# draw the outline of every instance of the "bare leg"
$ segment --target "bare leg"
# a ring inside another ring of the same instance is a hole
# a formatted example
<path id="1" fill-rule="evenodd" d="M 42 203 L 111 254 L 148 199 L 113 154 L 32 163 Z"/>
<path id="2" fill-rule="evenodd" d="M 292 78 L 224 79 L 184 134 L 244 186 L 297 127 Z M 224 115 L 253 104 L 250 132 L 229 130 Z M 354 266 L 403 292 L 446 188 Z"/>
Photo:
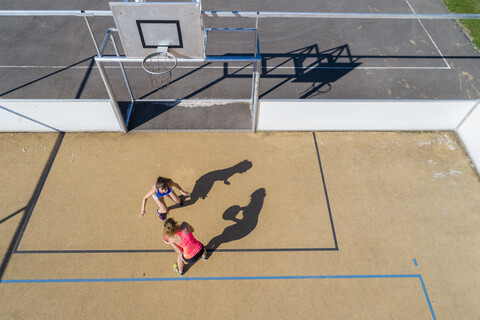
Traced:
<path id="1" fill-rule="evenodd" d="M 177 204 L 181 204 L 181 200 L 176 194 L 173 190 L 172 191 L 168 196 Z"/>
<path id="2" fill-rule="evenodd" d="M 163 197 L 162 197 L 158 199 L 154 198 L 154 199 L 157 204 L 159 208 L 159 212 L 165 214 L 168 212 L 168 207 L 166 205 L 165 201 Z"/>
<path id="3" fill-rule="evenodd" d="M 184 262 L 182 256 L 182 254 L 180 253 L 178 253 L 177 260 L 178 268 L 181 274 L 182 273 L 183 273 Z"/>

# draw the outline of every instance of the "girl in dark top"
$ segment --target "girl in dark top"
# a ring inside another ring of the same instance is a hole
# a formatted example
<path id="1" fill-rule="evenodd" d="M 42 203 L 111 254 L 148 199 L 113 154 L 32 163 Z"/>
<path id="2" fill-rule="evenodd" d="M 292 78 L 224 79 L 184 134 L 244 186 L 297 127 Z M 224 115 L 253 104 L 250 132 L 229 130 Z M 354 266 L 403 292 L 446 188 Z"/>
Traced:
<path id="1" fill-rule="evenodd" d="M 178 197 L 173 188 L 175 188 L 181 192 L 183 196 L 188 197 L 192 196 L 190 193 L 183 190 L 180 185 L 176 183 L 172 180 L 167 178 L 162 177 L 158 177 L 156 183 L 152 187 L 152 188 L 144 197 L 142 201 L 142 206 L 139 218 L 142 218 L 146 213 L 145 209 L 146 203 L 148 198 L 152 197 L 157 204 L 159 208 L 156 212 L 161 220 L 165 220 L 168 209 L 164 199 L 166 195 L 167 196 L 174 201 L 177 205 L 182 206 L 183 204 L 182 200 Z"/>

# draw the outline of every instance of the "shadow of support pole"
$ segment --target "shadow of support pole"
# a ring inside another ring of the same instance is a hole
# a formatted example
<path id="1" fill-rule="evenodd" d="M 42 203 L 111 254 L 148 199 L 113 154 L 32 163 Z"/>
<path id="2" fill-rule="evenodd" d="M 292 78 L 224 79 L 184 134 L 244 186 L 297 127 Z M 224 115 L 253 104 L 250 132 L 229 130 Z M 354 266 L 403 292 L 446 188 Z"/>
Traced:
<path id="1" fill-rule="evenodd" d="M 65 133 L 61 132 L 58 136 L 50 155 L 36 186 L 32 195 L 26 207 L 22 218 L 12 239 L 5 255 L 2 261 L 0 268 L 0 280 L 2 280 L 7 267 L 12 255 L 17 249 L 20 243 L 22 237 L 32 213 L 45 183 L 51 168 L 55 159 L 64 137 Z"/>

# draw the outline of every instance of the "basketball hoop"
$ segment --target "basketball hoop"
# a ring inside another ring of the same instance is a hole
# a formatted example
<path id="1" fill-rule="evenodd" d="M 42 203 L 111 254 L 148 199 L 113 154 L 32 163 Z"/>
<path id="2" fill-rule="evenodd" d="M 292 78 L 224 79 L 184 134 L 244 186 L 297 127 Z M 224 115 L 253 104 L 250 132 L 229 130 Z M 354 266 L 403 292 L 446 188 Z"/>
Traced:
<path id="1" fill-rule="evenodd" d="M 160 89 L 166 88 L 170 83 L 172 76 L 172 70 L 176 67 L 177 63 L 176 57 L 172 54 L 166 51 L 159 51 L 150 54 L 145 57 L 142 62 L 142 67 L 145 71 L 149 77 L 152 87 L 157 87 L 158 85 Z"/>

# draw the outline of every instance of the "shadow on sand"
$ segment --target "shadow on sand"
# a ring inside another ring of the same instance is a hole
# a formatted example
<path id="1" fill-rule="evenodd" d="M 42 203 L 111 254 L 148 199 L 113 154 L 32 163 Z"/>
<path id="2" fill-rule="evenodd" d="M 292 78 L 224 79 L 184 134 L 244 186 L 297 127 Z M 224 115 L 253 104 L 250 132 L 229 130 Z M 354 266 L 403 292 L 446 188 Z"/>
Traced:
<path id="1" fill-rule="evenodd" d="M 249 170 L 252 166 L 252 161 L 244 160 L 231 167 L 219 170 L 212 171 L 200 177 L 196 182 L 189 199 L 185 199 L 185 197 L 181 197 L 184 202 L 185 206 L 192 205 L 199 199 L 205 199 L 216 181 L 222 181 L 226 185 L 230 185 L 229 178 L 236 174 L 241 174 Z"/>
<path id="2" fill-rule="evenodd" d="M 227 227 L 226 227 L 221 234 L 211 239 L 205 247 L 208 252 L 208 258 L 221 244 L 238 240 L 245 237 L 253 231 L 257 225 L 259 214 L 263 206 L 264 199 L 266 195 L 265 189 L 261 188 L 252 193 L 249 205 L 242 207 L 235 205 L 230 207 L 224 212 L 222 216 L 224 220 L 230 220 L 236 223 Z M 190 264 L 185 264 L 183 271 L 185 273 L 197 263 L 200 259 Z M 242 219 L 237 218 L 238 214 L 243 210 L 243 215 Z"/>
<path id="3" fill-rule="evenodd" d="M 257 225 L 260 212 L 263 206 L 264 200 L 266 193 L 265 189 L 261 188 L 252 193 L 249 205 L 242 207 L 235 205 L 228 208 L 223 214 L 223 219 L 235 222 L 235 224 L 226 227 L 221 234 L 210 240 L 206 247 L 210 255 L 222 245 L 222 244 L 242 239 L 253 231 Z M 237 217 L 242 210 L 243 216 L 241 219 Z"/>

